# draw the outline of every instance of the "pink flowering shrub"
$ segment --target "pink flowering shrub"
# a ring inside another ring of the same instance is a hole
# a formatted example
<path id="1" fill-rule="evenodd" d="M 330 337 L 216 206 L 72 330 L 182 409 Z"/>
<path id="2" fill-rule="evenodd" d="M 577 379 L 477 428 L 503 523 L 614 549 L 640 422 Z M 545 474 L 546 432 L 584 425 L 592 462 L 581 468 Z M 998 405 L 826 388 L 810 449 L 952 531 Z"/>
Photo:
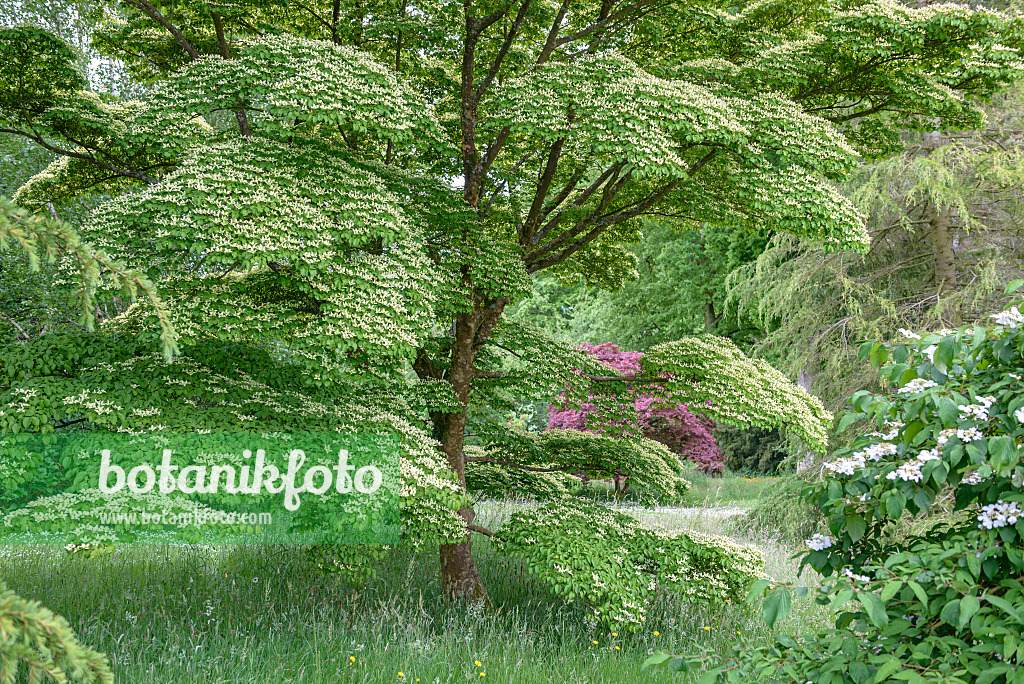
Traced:
<path id="1" fill-rule="evenodd" d="M 612 429 L 625 435 L 638 433 L 662 443 L 681 456 L 693 462 L 703 472 L 714 474 L 723 470 L 724 460 L 712 433 L 714 423 L 701 414 L 692 412 L 686 404 L 666 398 L 658 386 L 647 386 L 630 393 L 634 411 L 632 416 L 609 419 L 600 412 L 595 402 L 581 402 L 578 407 L 568 405 L 563 395 L 548 408 L 548 429 L 570 429 L 600 433 L 608 432 Z M 640 373 L 643 353 L 624 351 L 612 343 L 585 344 L 576 347 L 592 355 L 611 368 L 627 377 Z"/>

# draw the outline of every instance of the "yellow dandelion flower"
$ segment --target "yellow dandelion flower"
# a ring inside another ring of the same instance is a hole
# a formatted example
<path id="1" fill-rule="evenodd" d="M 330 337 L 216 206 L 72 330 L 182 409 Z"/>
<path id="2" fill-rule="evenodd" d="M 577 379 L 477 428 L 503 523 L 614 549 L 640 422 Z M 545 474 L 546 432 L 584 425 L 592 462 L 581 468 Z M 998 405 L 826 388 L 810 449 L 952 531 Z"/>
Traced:
<path id="1" fill-rule="evenodd" d="M 484 672 L 480 672 L 479 675 L 480 677 L 484 677 L 486 676 Z"/>
<path id="2" fill-rule="evenodd" d="M 482 666 L 481 665 L 481 662 L 478 660 L 477 660 L 473 663 L 478 667 Z"/>
<path id="3" fill-rule="evenodd" d="M 350 656 L 349 660 L 354 663 L 356 660 L 357 659 L 353 656 Z"/>
<path id="4" fill-rule="evenodd" d="M 618 646 L 614 646 L 615 650 L 620 650 L 620 647 Z"/>
<path id="5" fill-rule="evenodd" d="M 596 645 L 599 643 L 597 640 L 593 640 L 592 642 L 595 646 Z"/>
<path id="6" fill-rule="evenodd" d="M 613 632 L 610 634 L 614 637 L 617 637 L 617 632 Z"/>
<path id="7" fill-rule="evenodd" d="M 708 626 L 704 626 L 704 628 L 706 631 L 710 631 L 710 627 Z"/>
<path id="8" fill-rule="evenodd" d="M 658 631 L 654 631 L 653 634 L 655 636 L 660 636 L 660 633 Z"/>

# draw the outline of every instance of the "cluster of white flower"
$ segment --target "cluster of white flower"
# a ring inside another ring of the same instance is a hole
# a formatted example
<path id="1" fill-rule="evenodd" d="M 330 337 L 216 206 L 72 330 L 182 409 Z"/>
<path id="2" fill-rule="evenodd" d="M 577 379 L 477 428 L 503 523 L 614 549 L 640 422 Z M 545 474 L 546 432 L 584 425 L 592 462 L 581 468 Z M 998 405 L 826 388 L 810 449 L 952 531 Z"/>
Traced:
<path id="1" fill-rule="evenodd" d="M 855 581 L 864 582 L 868 582 L 872 579 L 870 577 L 863 575 L 859 575 L 854 573 L 848 568 L 844 569 L 842 574 L 847 577 Z"/>
<path id="2" fill-rule="evenodd" d="M 1016 524 L 1018 519 L 1022 512 L 1020 506 L 1017 502 L 1013 502 L 1007 503 L 1001 500 L 994 504 L 990 504 L 982 507 L 982 513 L 977 518 L 979 522 L 978 529 L 993 529 Z"/>
<path id="3" fill-rule="evenodd" d="M 962 479 L 963 484 L 971 485 L 975 485 L 979 484 L 987 479 L 982 477 L 981 478 L 979 471 L 975 470 L 970 470 L 972 471 L 967 472 Z"/>
<path id="4" fill-rule="evenodd" d="M 981 440 L 985 437 L 982 432 L 975 427 L 971 427 L 966 429 L 958 429 L 956 432 L 956 436 L 964 443 Z"/>
<path id="5" fill-rule="evenodd" d="M 898 478 L 904 481 L 909 481 L 920 482 L 923 477 L 921 469 L 924 464 L 929 461 L 940 460 L 941 458 L 938 448 L 935 449 L 921 450 L 915 460 L 907 462 L 899 466 L 896 470 L 889 473 L 885 476 L 889 480 L 894 480 Z"/>
<path id="6" fill-rule="evenodd" d="M 915 378 L 896 391 L 901 394 L 908 394 L 920 392 L 926 389 L 937 386 L 937 383 L 929 379 L 921 378 Z"/>
<path id="7" fill-rule="evenodd" d="M 956 428 L 948 428 L 950 429 L 945 429 L 940 432 L 937 438 L 937 443 L 939 447 L 943 447 L 947 441 L 951 438 L 957 435 L 958 431 Z"/>
<path id="8" fill-rule="evenodd" d="M 964 418 L 974 418 L 980 421 L 987 421 L 989 418 L 989 409 L 995 401 L 994 397 L 977 397 L 978 404 L 962 405 L 957 407 Z"/>
<path id="9" fill-rule="evenodd" d="M 909 481 L 920 482 L 922 478 L 921 467 L 919 463 L 915 461 L 911 461 L 903 464 L 894 471 L 888 473 L 886 477 L 889 480 L 894 480 L 898 478 L 904 481 Z"/>
<path id="10" fill-rule="evenodd" d="M 890 442 L 882 442 L 868 446 L 863 452 L 858 452 L 871 461 L 878 461 L 885 456 L 892 456 L 897 454 L 897 445 Z M 896 437 L 893 435 L 890 439 Z"/>
<path id="11" fill-rule="evenodd" d="M 1016 306 L 1015 306 L 1008 310 L 997 314 L 989 316 L 994 319 L 997 325 L 1009 327 L 1013 328 L 1024 321 L 1024 314 L 1021 314 Z"/>
<path id="12" fill-rule="evenodd" d="M 1024 407 L 1021 407 L 1014 412 L 1014 416 L 1018 423 L 1024 424 Z"/>
<path id="13" fill-rule="evenodd" d="M 890 442 L 880 442 L 868 446 L 864 450 L 854 453 L 847 457 L 837 459 L 836 461 L 825 463 L 824 468 L 834 473 L 848 475 L 853 475 L 855 470 L 865 466 L 867 459 L 878 461 L 887 456 L 893 456 L 897 454 L 897 445 Z M 884 437 L 893 438 L 898 434 L 896 430 Z"/>
<path id="14" fill-rule="evenodd" d="M 898 329 L 899 334 L 909 339 L 920 340 L 921 336 L 909 330 L 902 328 Z"/>
<path id="15" fill-rule="evenodd" d="M 829 536 L 817 533 L 812 536 L 812 539 L 805 540 L 805 544 L 813 551 L 820 551 L 830 548 L 833 544 L 834 540 Z"/>
<path id="16" fill-rule="evenodd" d="M 865 460 L 861 451 L 848 457 L 840 458 L 835 461 L 825 463 L 824 468 L 836 474 L 853 475 L 856 469 L 864 467 Z"/>

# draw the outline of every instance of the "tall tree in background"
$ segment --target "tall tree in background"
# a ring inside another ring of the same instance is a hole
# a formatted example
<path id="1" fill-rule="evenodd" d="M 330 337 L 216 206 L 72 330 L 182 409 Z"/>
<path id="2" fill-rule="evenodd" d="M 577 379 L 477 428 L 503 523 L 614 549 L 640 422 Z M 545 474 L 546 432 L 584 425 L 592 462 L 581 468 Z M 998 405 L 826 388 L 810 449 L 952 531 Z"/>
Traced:
<path id="1" fill-rule="evenodd" d="M 974 131 L 908 134 L 904 152 L 858 168 L 844 189 L 867 216 L 873 244 L 867 255 L 827 254 L 813 244 L 780 236 L 759 259 L 729 276 L 730 307 L 756 320 L 766 333 L 751 349 L 779 362 L 793 376 L 802 375 L 811 389 L 836 407 L 851 393 L 875 381 L 874 373 L 856 366 L 856 347 L 863 338 L 894 338 L 900 329 L 953 328 L 1004 308 L 1006 284 L 1024 275 L 1024 241 L 1021 186 L 1024 181 L 1024 158 L 1021 145 L 1020 86 L 1015 86 L 987 104 L 985 126 Z"/>
<path id="2" fill-rule="evenodd" d="M 539 278 L 534 293 L 512 305 L 509 313 L 513 318 L 538 325 L 567 340 L 594 343 L 611 340 L 623 346 L 642 350 L 650 346 L 695 334 L 713 334 L 725 337 L 742 346 L 760 332 L 755 323 L 737 315 L 737 310 L 724 307 L 727 298 L 726 277 L 735 269 L 753 261 L 763 252 L 769 236 L 760 232 L 737 231 L 712 225 L 701 225 L 690 230 L 652 220 L 645 223 L 642 241 L 630 247 L 637 261 L 638 278 L 624 282 L 613 291 L 591 286 L 580 280 L 565 284 L 550 276 Z"/>
<path id="3" fill-rule="evenodd" d="M 0 131 L 24 137 L 60 157 L 19 191 L 16 199 L 29 207 L 85 193 L 112 193 L 81 230 L 102 249 L 144 269 L 166 294 L 183 337 L 263 344 L 322 381 L 368 382 L 397 377 L 410 363 L 420 379 L 413 392 L 429 417 L 453 478 L 465 489 L 465 430 L 468 405 L 509 388 L 552 396 L 581 379 L 610 385 L 627 383 L 528 330 L 501 322 L 508 303 L 530 290 L 529 275 L 545 272 L 612 287 L 636 272 L 629 250 L 646 215 L 689 228 L 703 223 L 819 239 L 830 249 L 866 249 L 868 242 L 861 215 L 837 190 L 859 155 L 883 155 L 898 149 L 900 131 L 971 128 L 981 121 L 973 98 L 987 96 L 1018 75 L 1019 26 L 1001 15 L 952 4 L 915 10 L 892 1 L 701 3 L 642 0 L 545 3 L 526 0 L 417 4 L 342 1 L 291 3 L 126 0 L 108 7 L 108 23 L 92 42 L 157 86 L 142 102 L 125 102 L 85 91 L 72 49 L 45 30 L 20 26 L 0 32 Z M 643 372 L 627 382 L 658 382 L 676 400 L 709 401 L 715 418 L 739 424 L 791 425 L 812 442 L 824 442 L 824 411 L 767 365 L 749 362 L 731 345 L 708 339 L 658 345 L 645 354 Z M 443 586 L 452 593 L 484 596 L 467 537 L 441 546 Z M 472 509 L 461 508 L 461 521 L 474 530 Z"/>

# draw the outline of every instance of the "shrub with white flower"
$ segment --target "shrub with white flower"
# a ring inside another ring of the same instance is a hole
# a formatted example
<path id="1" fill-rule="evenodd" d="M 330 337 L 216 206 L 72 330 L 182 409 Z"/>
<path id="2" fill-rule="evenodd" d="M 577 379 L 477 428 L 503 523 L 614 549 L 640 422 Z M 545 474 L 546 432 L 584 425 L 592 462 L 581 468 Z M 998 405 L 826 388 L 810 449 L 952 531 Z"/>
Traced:
<path id="1" fill-rule="evenodd" d="M 838 611 L 832 628 L 815 633 L 779 636 L 775 645 L 760 647 L 736 646 L 733 653 L 713 664 L 701 681 L 713 684 L 754 681 L 880 683 L 889 681 L 1024 683 L 1024 489 L 1024 385 L 1018 372 L 1024 365 L 1024 330 L 1015 307 L 995 317 L 996 327 L 970 327 L 946 334 L 902 335 L 912 341 L 889 345 L 868 343 L 861 349 L 862 359 L 869 356 L 893 391 L 883 394 L 859 392 L 852 397 L 853 410 L 840 420 L 841 430 L 869 419 L 882 429 L 896 432 L 879 445 L 879 432 L 865 434 L 837 453 L 822 471 L 823 479 L 802 485 L 802 498 L 821 510 L 829 530 L 806 541 L 808 551 L 802 561 L 826 577 L 824 585 L 810 591 L 817 601 Z M 771 625 L 788 612 L 794 587 L 759 581 L 751 588 L 754 596 L 764 595 L 763 614 Z M 895 546 L 886 532 L 896 520 L 920 518 L 934 512 L 940 498 L 954 515 L 931 517 Z"/>
<path id="2" fill-rule="evenodd" d="M 763 555 L 757 547 L 740 545 L 728 538 L 668 531 L 643 525 L 635 518 L 596 503 L 570 497 L 534 508 L 515 512 L 509 523 L 495 535 L 496 544 L 504 552 L 524 560 L 529 571 L 558 595 L 587 606 L 598 621 L 626 630 L 636 630 L 645 623 L 647 607 L 658 589 L 677 593 L 689 599 L 720 606 L 742 598 L 749 583 L 765 576 Z"/>

